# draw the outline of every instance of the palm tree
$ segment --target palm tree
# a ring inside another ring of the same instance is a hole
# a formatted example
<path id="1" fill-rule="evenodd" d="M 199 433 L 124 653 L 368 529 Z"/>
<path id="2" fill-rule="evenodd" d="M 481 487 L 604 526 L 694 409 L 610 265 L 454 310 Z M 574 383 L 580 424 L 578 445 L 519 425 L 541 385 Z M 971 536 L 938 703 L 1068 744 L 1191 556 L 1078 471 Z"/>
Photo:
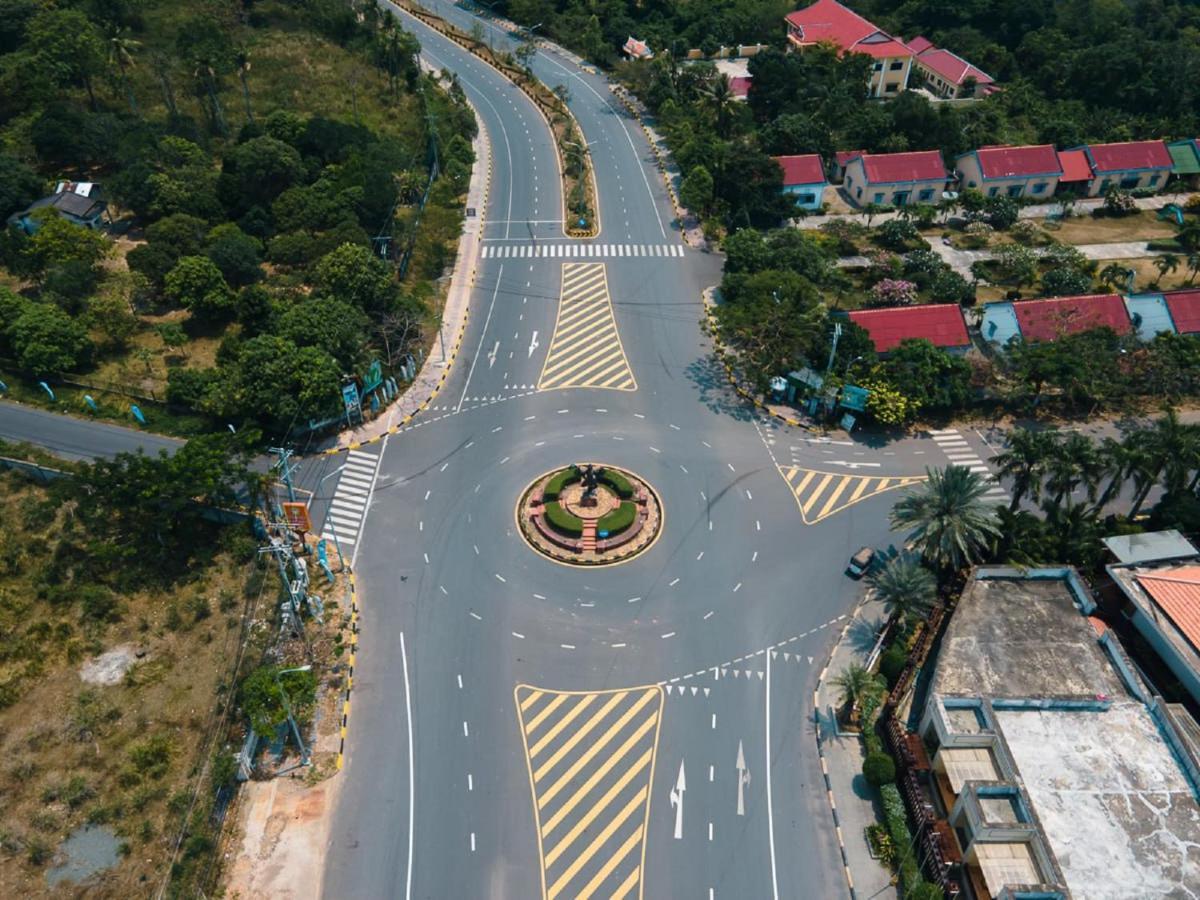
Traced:
<path id="1" fill-rule="evenodd" d="M 137 115 L 137 104 L 128 75 L 129 70 L 136 66 L 134 54 L 142 46 L 141 42 L 128 37 L 128 28 L 114 28 L 109 33 L 107 39 L 108 62 L 118 70 L 120 81 L 125 89 L 131 112 Z"/>
<path id="2" fill-rule="evenodd" d="M 878 682 L 866 668 L 856 663 L 850 663 L 841 673 L 830 679 L 830 683 L 839 690 L 839 704 L 847 711 L 858 705 L 873 691 L 878 689 Z"/>
<path id="3" fill-rule="evenodd" d="M 718 136 L 723 137 L 727 136 L 727 132 L 730 114 L 737 102 L 731 86 L 729 76 L 724 73 L 718 73 L 717 77 L 702 92 L 714 116 Z"/>
<path id="4" fill-rule="evenodd" d="M 1101 511 L 1117 496 L 1136 466 L 1135 452 L 1131 443 L 1105 436 L 1097 452 L 1101 476 L 1109 479 L 1108 483 L 1096 503 L 1096 510 Z"/>
<path id="5" fill-rule="evenodd" d="M 1055 440 L 1051 432 L 1016 429 L 1008 435 L 1008 448 L 991 459 L 999 469 L 999 476 L 1012 480 L 1012 499 L 1009 510 L 1016 511 L 1026 494 L 1036 503 L 1040 498 L 1046 466 L 1055 449 Z"/>
<path id="6" fill-rule="evenodd" d="M 1066 439 L 1056 443 L 1047 467 L 1047 487 L 1054 492 L 1053 505 L 1059 504 L 1065 495 L 1072 493 L 1081 484 L 1085 485 L 1090 500 L 1095 500 L 1098 483 L 1103 469 L 1101 460 L 1091 439 L 1082 434 L 1076 432 L 1068 435 Z"/>
<path id="7" fill-rule="evenodd" d="M 1187 263 L 1189 272 L 1187 282 L 1189 286 L 1193 285 L 1198 273 L 1200 273 L 1200 250 L 1193 250 L 1187 254 Z"/>
<path id="8" fill-rule="evenodd" d="M 1171 253 L 1166 253 L 1155 258 L 1153 264 L 1159 275 L 1159 281 L 1168 274 L 1176 271 L 1182 262 L 1178 255 Z"/>
<path id="9" fill-rule="evenodd" d="M 1098 275 L 1101 284 L 1112 290 L 1117 290 L 1123 288 L 1126 284 L 1129 277 L 1130 271 L 1127 267 L 1115 262 L 1108 264 L 1101 269 Z"/>
<path id="10" fill-rule="evenodd" d="M 937 586 L 935 577 L 913 554 L 902 553 L 893 557 L 869 579 L 877 597 L 893 611 L 902 616 L 916 615 L 923 617 L 935 604 Z"/>
<path id="11" fill-rule="evenodd" d="M 1069 500 L 1065 504 L 1048 503 L 1044 505 L 1046 546 L 1052 550 L 1054 561 L 1089 568 L 1097 562 L 1100 555 L 1104 530 L 1093 507 L 1086 504 L 1075 503 Z"/>
<path id="12" fill-rule="evenodd" d="M 1136 433 L 1134 437 L 1148 455 L 1153 475 L 1148 485 L 1138 498 L 1135 508 L 1139 508 L 1151 486 L 1161 478 L 1166 492 L 1170 494 L 1178 494 L 1186 488 L 1191 479 L 1191 473 L 1200 467 L 1200 430 L 1194 425 L 1182 423 L 1174 407 L 1167 407 L 1165 415 L 1155 421 L 1151 427 Z"/>
<path id="13" fill-rule="evenodd" d="M 254 120 L 247 78 L 251 65 L 247 51 L 239 48 L 235 55 L 235 65 L 238 72 L 238 76 L 242 86 L 247 122 L 253 124 Z"/>
<path id="14" fill-rule="evenodd" d="M 955 571 L 979 559 L 999 530 L 995 508 L 982 500 L 990 486 L 981 475 L 961 466 L 951 465 L 943 469 L 927 469 L 928 480 L 911 490 L 894 505 L 890 515 L 892 529 L 910 529 L 909 545 L 920 553 L 925 560 L 944 572 Z"/>

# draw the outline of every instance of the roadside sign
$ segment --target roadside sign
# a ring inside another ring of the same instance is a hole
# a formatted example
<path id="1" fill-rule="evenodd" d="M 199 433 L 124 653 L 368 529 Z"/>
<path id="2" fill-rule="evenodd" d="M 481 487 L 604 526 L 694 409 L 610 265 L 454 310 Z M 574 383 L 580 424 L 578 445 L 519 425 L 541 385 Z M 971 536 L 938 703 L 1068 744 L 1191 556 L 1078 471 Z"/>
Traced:
<path id="1" fill-rule="evenodd" d="M 840 423 L 843 430 L 849 433 L 852 431 L 856 423 L 856 418 L 853 414 L 847 413 L 843 415 Z"/>
<path id="2" fill-rule="evenodd" d="M 866 389 L 853 385 L 845 385 L 841 394 L 840 405 L 844 408 L 861 412 L 865 410 L 866 403 L 870 392 Z"/>
<path id="3" fill-rule="evenodd" d="M 301 533 L 310 533 L 312 529 L 311 520 L 307 504 L 300 502 L 283 502 L 282 507 L 285 519 L 292 530 Z"/>
<path id="4" fill-rule="evenodd" d="M 360 398 L 357 384 L 350 382 L 342 386 L 342 394 L 345 411 L 348 418 L 358 415 L 360 410 Z"/>
<path id="5" fill-rule="evenodd" d="M 362 392 L 364 395 L 371 392 L 382 383 L 382 370 L 380 361 L 376 359 L 372 363 L 363 377 L 363 383 Z"/>

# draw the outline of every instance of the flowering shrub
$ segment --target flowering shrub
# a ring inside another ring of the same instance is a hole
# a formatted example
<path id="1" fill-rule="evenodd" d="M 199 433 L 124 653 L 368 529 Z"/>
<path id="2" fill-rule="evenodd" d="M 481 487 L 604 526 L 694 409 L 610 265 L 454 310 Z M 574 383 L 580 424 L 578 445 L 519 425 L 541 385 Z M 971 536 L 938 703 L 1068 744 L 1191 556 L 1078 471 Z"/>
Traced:
<path id="1" fill-rule="evenodd" d="M 901 279 L 885 278 L 875 284 L 871 289 L 873 305 L 882 306 L 895 306 L 910 305 L 916 300 L 917 292 L 916 286 L 913 282 Z"/>

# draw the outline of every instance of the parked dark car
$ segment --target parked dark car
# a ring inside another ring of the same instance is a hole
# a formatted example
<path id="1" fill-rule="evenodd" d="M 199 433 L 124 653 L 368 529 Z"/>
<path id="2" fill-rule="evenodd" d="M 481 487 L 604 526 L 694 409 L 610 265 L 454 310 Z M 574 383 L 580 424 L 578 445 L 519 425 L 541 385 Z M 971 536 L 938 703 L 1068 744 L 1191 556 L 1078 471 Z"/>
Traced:
<path id="1" fill-rule="evenodd" d="M 852 556 L 846 570 L 847 574 L 854 578 L 860 578 L 869 571 L 875 559 L 876 551 L 872 548 L 864 546 Z"/>

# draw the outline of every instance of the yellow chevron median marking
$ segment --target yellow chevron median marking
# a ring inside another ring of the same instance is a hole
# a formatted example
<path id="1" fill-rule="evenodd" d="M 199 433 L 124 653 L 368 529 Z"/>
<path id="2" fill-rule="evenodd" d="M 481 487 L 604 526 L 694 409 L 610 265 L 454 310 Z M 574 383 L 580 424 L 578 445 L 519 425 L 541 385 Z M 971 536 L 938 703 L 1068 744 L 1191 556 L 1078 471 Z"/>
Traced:
<path id="1" fill-rule="evenodd" d="M 556 325 L 538 385 L 539 390 L 574 388 L 593 388 L 632 391 L 638 388 L 623 349 L 613 312 L 604 263 L 563 263 L 562 268 L 562 285 Z"/>
<path id="2" fill-rule="evenodd" d="M 663 705 L 663 691 L 658 685 L 607 691 L 562 692 L 518 684 L 514 696 L 531 793 L 537 835 L 542 900 L 577 900 L 594 897 L 641 898 L 650 797 Z"/>
<path id="3" fill-rule="evenodd" d="M 925 481 L 925 476 L 880 476 L 822 472 L 797 466 L 778 466 L 780 473 L 789 485 L 795 498 L 805 524 L 813 525 L 858 503 L 888 491 L 906 487 Z"/>

